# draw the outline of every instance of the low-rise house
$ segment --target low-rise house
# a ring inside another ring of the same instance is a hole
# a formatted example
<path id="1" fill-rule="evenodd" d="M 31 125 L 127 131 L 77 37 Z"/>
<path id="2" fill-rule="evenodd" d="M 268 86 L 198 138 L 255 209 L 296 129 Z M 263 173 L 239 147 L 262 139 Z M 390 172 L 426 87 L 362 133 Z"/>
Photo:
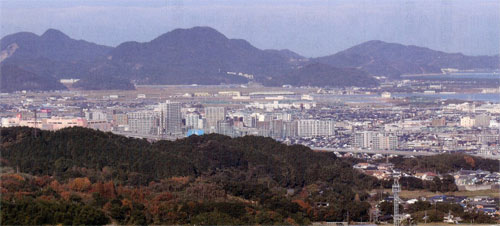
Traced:
<path id="1" fill-rule="evenodd" d="M 416 172 L 415 177 L 419 178 L 423 180 L 433 180 L 437 175 L 437 174 L 430 172 L 426 172 L 422 173 L 417 173 Z"/>

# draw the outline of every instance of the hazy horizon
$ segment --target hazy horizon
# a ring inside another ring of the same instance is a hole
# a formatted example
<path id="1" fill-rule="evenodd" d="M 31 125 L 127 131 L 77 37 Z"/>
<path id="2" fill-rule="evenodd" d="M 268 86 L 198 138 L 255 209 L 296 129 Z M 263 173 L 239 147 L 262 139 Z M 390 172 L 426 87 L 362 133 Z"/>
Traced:
<path id="1" fill-rule="evenodd" d="M 49 28 L 58 29 L 74 39 L 81 39 L 103 45 L 115 46 L 126 41 L 146 42 L 176 28 L 188 28 L 196 26 L 206 26 L 214 28 L 229 38 L 244 39 L 259 49 L 288 49 L 307 57 L 315 57 L 329 55 L 369 40 L 379 40 L 407 45 L 415 45 L 447 52 L 459 52 L 469 55 L 495 55 L 500 53 L 500 2 L 488 1 L 395 1 L 391 0 L 375 1 L 284 1 L 255 1 L 248 3 L 241 1 L 124 1 L 116 2 L 94 1 L 71 1 L 48 0 L 44 1 L 0 1 L 1 36 L 23 31 L 31 32 L 40 35 Z"/>

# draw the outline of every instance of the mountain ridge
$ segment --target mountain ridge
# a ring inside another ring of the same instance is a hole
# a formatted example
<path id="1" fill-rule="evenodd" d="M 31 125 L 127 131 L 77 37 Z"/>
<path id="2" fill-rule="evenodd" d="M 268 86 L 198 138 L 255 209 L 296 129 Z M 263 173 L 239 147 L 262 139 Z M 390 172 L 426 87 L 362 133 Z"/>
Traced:
<path id="1" fill-rule="evenodd" d="M 441 73 L 442 68 L 499 70 L 500 56 L 467 56 L 461 53 L 447 53 L 423 47 L 373 40 L 362 43 L 331 55 L 314 58 L 307 58 L 290 50 L 259 49 L 244 39 L 232 39 L 210 27 L 194 27 L 186 29 L 174 29 L 146 42 L 126 41 L 115 47 L 104 46 L 82 40 L 75 40 L 57 29 L 49 29 L 40 36 L 29 32 L 21 32 L 4 36 L 0 41 L 0 66 L 8 63 L 45 78 L 79 78 L 82 84 L 75 86 L 85 89 L 132 89 L 131 81 L 141 84 L 203 84 L 210 85 L 239 83 L 246 83 L 252 80 L 268 86 L 279 86 L 289 83 L 293 76 L 298 80 L 297 86 L 315 84 L 322 87 L 325 83 L 301 83 L 308 78 L 297 78 L 305 66 L 312 64 L 322 64 L 343 70 L 345 81 L 352 81 L 345 86 L 364 85 L 366 81 L 371 80 L 370 76 L 385 76 L 391 79 L 397 79 L 404 74 Z M 253 79 L 237 76 L 230 76 L 226 72 L 253 74 Z M 358 82 L 348 78 L 362 74 L 367 72 L 366 80 Z M 317 76 L 327 70 L 316 65 L 317 72 L 309 71 Z M 105 82 L 97 83 L 95 78 L 107 78 L 100 80 Z M 319 79 L 332 76 L 320 75 Z"/>
<path id="2" fill-rule="evenodd" d="M 318 63 L 311 63 L 297 69 L 287 74 L 282 77 L 278 77 L 280 81 L 290 85 L 297 86 L 336 87 L 356 86 L 369 87 L 377 85 L 378 81 L 367 73 L 363 71 L 352 68 L 337 68 L 326 64 Z"/>
<path id="3" fill-rule="evenodd" d="M 331 55 L 322 57 L 314 58 L 313 61 L 327 64 L 338 67 L 343 66 L 354 67 L 365 71 L 373 75 L 384 75 L 393 78 L 399 78 L 400 75 L 407 74 L 441 73 L 441 69 L 445 68 L 468 69 L 485 69 L 496 70 L 500 69 L 500 59 L 498 55 L 492 56 L 467 56 L 461 53 L 448 53 L 441 51 L 433 50 L 429 48 L 412 45 L 405 45 L 397 43 L 390 43 L 378 40 L 371 40 Z"/>
<path id="4" fill-rule="evenodd" d="M 246 83 L 247 79 L 227 75 L 226 72 L 240 72 L 254 74 L 258 77 L 264 73 L 277 74 L 292 68 L 287 63 L 287 59 L 278 54 L 268 53 L 253 46 L 245 40 L 239 39 L 229 39 L 221 33 L 212 28 L 204 27 L 195 27 L 188 29 L 176 29 L 166 33 L 148 42 L 127 42 L 116 47 L 109 55 L 107 65 L 124 68 L 127 74 L 134 79 L 140 80 L 144 83 L 164 83 L 167 79 L 170 84 L 190 84 L 194 83 L 201 84 Z M 145 73 L 148 77 L 144 78 Z"/>

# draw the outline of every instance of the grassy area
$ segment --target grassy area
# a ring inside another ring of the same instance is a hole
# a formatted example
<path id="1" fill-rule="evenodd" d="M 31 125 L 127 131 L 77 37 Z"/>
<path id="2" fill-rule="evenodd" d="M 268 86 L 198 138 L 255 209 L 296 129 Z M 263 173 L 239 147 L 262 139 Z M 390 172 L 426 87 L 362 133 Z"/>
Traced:
<path id="1" fill-rule="evenodd" d="M 443 193 L 437 192 L 432 192 L 424 190 L 416 190 L 414 191 L 402 190 L 400 194 L 400 197 L 405 199 L 416 198 L 423 196 L 424 197 L 430 197 L 438 195 L 444 195 L 465 196 L 469 197 L 476 196 L 488 196 L 496 198 L 500 198 L 500 190 L 496 189 L 489 189 L 491 190 L 469 191 L 460 191 Z M 388 193 L 392 193 L 391 189 L 384 189 L 384 192 Z"/>

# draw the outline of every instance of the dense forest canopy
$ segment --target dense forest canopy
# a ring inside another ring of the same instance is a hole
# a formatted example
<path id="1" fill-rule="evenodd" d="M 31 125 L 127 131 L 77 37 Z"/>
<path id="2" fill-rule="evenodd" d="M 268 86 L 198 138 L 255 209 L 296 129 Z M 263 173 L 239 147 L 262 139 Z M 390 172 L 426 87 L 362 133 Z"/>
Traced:
<path id="1" fill-rule="evenodd" d="M 187 176 L 198 177 L 204 175 L 224 174 L 228 171 L 245 173 L 258 178 L 269 178 L 280 186 L 289 188 L 302 187 L 319 181 L 331 183 L 345 184 L 357 189 L 369 189 L 376 180 L 352 169 L 350 165 L 337 158 L 334 153 L 314 152 L 307 147 L 298 145 L 288 146 L 267 138 L 251 136 L 231 139 L 230 137 L 214 134 L 199 136 L 193 136 L 175 141 L 162 141 L 151 143 L 145 140 L 125 137 L 83 128 L 70 128 L 57 131 L 38 131 L 38 136 L 34 138 L 32 129 L 21 128 L 2 129 L 2 146 L 1 153 L 6 165 L 17 168 L 22 172 L 37 175 L 50 175 L 60 179 L 65 179 L 80 176 L 89 176 L 92 181 L 111 179 L 121 184 L 134 185 L 145 185 L 150 182 L 175 176 Z M 104 169 L 112 171 L 109 179 L 105 173 Z"/>
<path id="2" fill-rule="evenodd" d="M 2 224 L 118 224 L 274 224 L 308 224 L 313 221 L 368 221 L 371 205 L 367 190 L 391 186 L 391 181 L 380 181 L 352 168 L 352 159 L 338 159 L 334 153 L 313 151 L 305 146 L 297 145 L 288 146 L 269 138 L 250 136 L 235 138 L 214 134 L 190 137 L 173 141 L 150 142 L 144 139 L 131 138 L 79 127 L 68 128 L 57 131 L 43 131 L 25 127 L 14 127 L 1 129 L 0 162 L 1 220 Z M 462 169 L 478 169 L 493 170 L 498 161 L 487 160 L 463 155 L 444 155 L 411 159 L 397 158 L 392 159 L 397 168 L 409 170 L 429 169 L 443 174 Z M 444 192 L 457 190 L 450 175 L 444 175 L 443 180 L 425 181 L 415 178 L 402 178 L 402 186 L 406 189 L 425 189 Z M 469 216 L 481 219 L 482 215 Z"/>
<path id="3" fill-rule="evenodd" d="M 74 217 L 91 206 L 96 211 L 90 212 L 96 224 L 107 223 L 100 217 L 103 211 L 111 222 L 121 223 L 190 224 L 289 224 L 293 222 L 301 224 L 319 220 L 342 221 L 348 212 L 352 220 L 368 220 L 369 205 L 366 190 L 378 185 L 378 180 L 353 169 L 350 164 L 336 157 L 333 153 L 315 152 L 304 146 L 296 145 L 288 146 L 267 138 L 250 136 L 235 138 L 214 134 L 191 137 L 174 141 L 160 141 L 151 143 L 143 139 L 130 138 L 83 128 L 69 128 L 57 131 L 37 131 L 36 137 L 32 128 L 2 128 L 1 161 L 3 169 L 19 170 L 20 174 L 6 174 L 2 186 L 5 214 L 1 216 L 7 220 L 16 215 L 16 210 L 49 208 L 56 212 L 62 208 L 74 208 L 75 212 L 60 218 L 42 218 L 30 221 L 23 218 L 8 222 L 23 224 L 81 222 Z M 315 208 L 315 202 L 329 202 L 329 206 L 325 208 Z M 24 192 L 23 199 L 19 200 L 19 192 Z M 236 216 L 232 211 L 240 211 Z M 165 216 L 166 212 L 173 216 Z M 144 200 L 157 200 L 152 202 Z"/>
<path id="4" fill-rule="evenodd" d="M 417 172 L 434 172 L 442 174 L 450 173 L 455 172 L 462 169 L 465 170 L 483 170 L 493 172 L 500 172 L 500 161 L 491 159 L 485 159 L 473 156 L 462 154 L 456 153 L 458 154 L 443 154 L 431 156 L 423 156 L 416 158 L 404 158 L 402 157 L 392 158 L 390 162 L 394 163 L 396 168 L 401 169 L 406 171 Z"/>

